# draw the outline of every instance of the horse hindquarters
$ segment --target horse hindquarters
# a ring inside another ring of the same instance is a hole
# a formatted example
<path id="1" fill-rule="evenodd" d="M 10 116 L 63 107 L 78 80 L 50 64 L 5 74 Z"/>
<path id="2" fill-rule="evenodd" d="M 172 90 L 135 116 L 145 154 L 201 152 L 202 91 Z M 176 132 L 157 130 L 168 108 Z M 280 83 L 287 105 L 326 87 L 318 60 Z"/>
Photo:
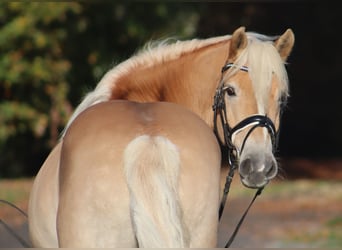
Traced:
<path id="1" fill-rule="evenodd" d="M 176 247 L 188 246 L 193 247 L 215 247 L 217 234 L 219 195 L 220 150 L 215 137 L 210 128 L 194 114 L 177 105 L 169 103 L 150 103 L 144 104 L 119 101 L 114 101 L 93 106 L 82 113 L 72 124 L 63 139 L 59 179 L 59 201 L 57 215 L 57 232 L 59 247 Z"/>
<path id="2" fill-rule="evenodd" d="M 180 167 L 180 156 L 177 147 L 165 137 L 159 136 L 154 136 L 144 135 L 136 138 L 129 143 L 124 153 L 124 168 L 130 195 L 130 212 L 139 247 L 157 248 L 164 247 L 189 247 L 187 228 L 182 221 L 182 211 L 178 194 Z"/>

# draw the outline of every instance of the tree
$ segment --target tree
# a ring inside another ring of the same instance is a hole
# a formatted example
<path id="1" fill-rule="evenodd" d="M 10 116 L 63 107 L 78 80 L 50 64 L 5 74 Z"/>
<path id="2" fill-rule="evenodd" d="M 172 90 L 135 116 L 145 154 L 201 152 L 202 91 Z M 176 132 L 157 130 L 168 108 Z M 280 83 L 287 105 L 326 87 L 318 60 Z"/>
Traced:
<path id="1" fill-rule="evenodd" d="M 93 88 L 105 72 L 116 63 L 129 57 L 148 40 L 176 34 L 178 38 L 188 38 L 194 34 L 198 17 L 198 7 L 191 4 L 117 1 L 113 3 L 44 2 L 0 2 L 0 9 L 0 161 L 0 176 L 34 175 L 37 171 L 51 149 L 57 142 L 59 134 L 64 127 L 73 109 L 79 102 L 83 95 L 89 88 Z"/>
<path id="2" fill-rule="evenodd" d="M 1 98 L 0 109 L 0 141 L 1 157 L 0 162 L 2 175 L 12 175 L 26 171 L 20 170 L 28 162 L 34 162 L 34 150 L 40 151 L 38 144 L 43 144 L 45 148 L 49 142 L 50 146 L 57 138 L 57 129 L 65 123 L 71 111 L 70 106 L 66 98 L 68 91 L 68 87 L 65 77 L 71 67 L 71 63 L 67 60 L 63 51 L 62 43 L 66 38 L 66 33 L 64 28 L 68 15 L 75 15 L 81 11 L 81 6 L 76 3 L 63 3 L 57 4 L 53 3 L 1 2 L 0 7 L 0 51 L 1 55 L 0 62 L 0 94 Z M 49 137 L 48 143 L 44 140 Z"/>

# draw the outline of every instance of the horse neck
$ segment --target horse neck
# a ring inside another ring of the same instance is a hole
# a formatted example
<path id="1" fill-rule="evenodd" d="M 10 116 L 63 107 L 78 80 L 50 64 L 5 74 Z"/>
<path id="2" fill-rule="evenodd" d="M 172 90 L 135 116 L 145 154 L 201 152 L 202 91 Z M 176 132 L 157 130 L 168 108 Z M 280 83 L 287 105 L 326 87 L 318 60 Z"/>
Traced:
<path id="1" fill-rule="evenodd" d="M 191 110 L 202 118 L 209 126 L 213 127 L 213 114 L 212 110 L 213 98 L 221 76 L 221 69 L 227 59 L 229 42 L 225 41 L 221 41 L 216 44 L 208 45 L 194 51 L 182 54 L 179 58 L 163 62 L 152 66 L 146 67 L 139 65 L 126 74 L 119 78 L 112 89 L 111 99 L 122 99 L 140 102 L 150 102 L 163 101 L 177 103 Z"/>

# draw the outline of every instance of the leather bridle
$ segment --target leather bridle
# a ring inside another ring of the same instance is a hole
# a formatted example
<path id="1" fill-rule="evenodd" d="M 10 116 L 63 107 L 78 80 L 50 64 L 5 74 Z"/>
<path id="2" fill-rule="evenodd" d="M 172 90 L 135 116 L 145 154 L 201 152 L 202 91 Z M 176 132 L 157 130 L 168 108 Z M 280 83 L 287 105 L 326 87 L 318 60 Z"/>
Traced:
<path id="1" fill-rule="evenodd" d="M 265 127 L 267 130 L 270 136 L 272 144 L 273 152 L 276 150 L 278 141 L 278 134 L 272 121 L 272 120 L 265 115 L 253 115 L 246 118 L 233 127 L 229 126 L 227 116 L 227 112 L 225 100 L 225 96 L 227 89 L 224 84 L 223 77 L 224 73 L 229 69 L 233 67 L 239 67 L 232 63 L 228 63 L 222 67 L 221 74 L 222 72 L 220 83 L 215 94 L 213 107 L 214 115 L 214 131 L 218 139 L 222 142 L 219 135 L 217 125 L 217 120 L 220 118 L 223 131 L 224 146 L 228 148 L 228 162 L 231 167 L 227 176 L 219 211 L 219 220 L 221 218 L 234 174 L 235 170 L 238 168 L 239 162 L 239 158 L 244 148 L 246 142 L 248 138 L 255 129 L 259 127 Z M 226 245 L 225 248 L 228 248 L 234 239 L 244 219 L 257 196 L 261 194 L 263 187 L 258 189 L 254 197 L 240 220 L 233 233 Z M 242 130 L 248 128 L 250 127 L 239 150 L 233 143 L 232 136 Z M 237 69 L 248 72 L 248 66 L 242 66 Z"/>

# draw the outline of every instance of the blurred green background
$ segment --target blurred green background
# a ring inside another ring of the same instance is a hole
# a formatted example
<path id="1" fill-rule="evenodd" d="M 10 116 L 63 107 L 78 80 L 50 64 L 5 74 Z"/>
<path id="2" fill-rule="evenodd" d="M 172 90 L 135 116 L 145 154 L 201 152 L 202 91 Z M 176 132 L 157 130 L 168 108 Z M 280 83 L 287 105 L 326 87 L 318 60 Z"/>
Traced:
<path id="1" fill-rule="evenodd" d="M 292 28 L 296 37 L 295 47 L 288 61 L 287 69 L 289 75 L 291 96 L 283 118 L 280 142 L 279 154 L 281 158 L 337 159 L 342 157 L 342 129 L 341 66 L 342 46 L 339 39 L 339 21 L 340 9 L 333 5 L 322 2 L 296 1 L 266 2 L 180 2 L 173 1 L 153 2 L 130 1 L 70 2 L 12 2 L 0 1 L 0 178 L 9 178 L 35 175 L 52 148 L 56 143 L 63 128 L 74 109 L 89 90 L 93 89 L 105 72 L 116 64 L 130 57 L 148 41 L 172 36 L 180 39 L 201 38 L 229 34 L 243 24 L 247 30 L 272 35 L 280 35 L 288 28 Z"/>

